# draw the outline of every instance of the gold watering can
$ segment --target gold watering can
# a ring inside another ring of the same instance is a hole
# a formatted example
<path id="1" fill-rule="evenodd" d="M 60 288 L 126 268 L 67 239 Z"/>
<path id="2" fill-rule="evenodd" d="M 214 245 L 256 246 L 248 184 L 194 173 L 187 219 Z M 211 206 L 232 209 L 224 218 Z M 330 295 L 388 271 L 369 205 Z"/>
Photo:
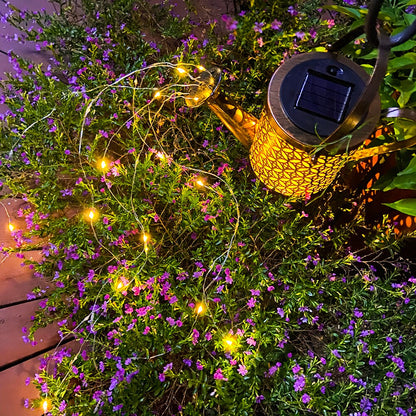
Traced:
<path id="1" fill-rule="evenodd" d="M 358 28 L 327 48 L 328 52 L 314 52 L 295 55 L 281 65 L 274 73 L 268 85 L 267 103 L 259 119 L 247 113 L 231 99 L 219 90 L 221 71 L 217 68 L 203 71 L 196 80 L 198 85 L 192 89 L 186 99 L 189 106 L 198 106 L 205 102 L 226 126 L 249 151 L 250 162 L 254 173 L 268 188 L 284 195 L 299 198 L 306 197 L 324 189 L 333 182 L 341 168 L 348 162 L 413 146 L 416 142 L 416 137 L 399 142 L 363 149 L 362 144 L 374 131 L 379 122 L 381 113 L 378 89 L 386 72 L 389 54 L 391 47 L 403 43 L 416 33 L 416 21 L 399 34 L 391 37 L 376 32 L 376 20 L 383 0 L 374 0 L 370 6 L 365 26 Z M 369 43 L 378 48 L 378 57 L 372 76 L 368 75 L 360 66 L 336 52 L 365 31 Z M 401 117 L 416 120 L 416 110 L 392 108 L 383 111 L 383 117 Z"/>

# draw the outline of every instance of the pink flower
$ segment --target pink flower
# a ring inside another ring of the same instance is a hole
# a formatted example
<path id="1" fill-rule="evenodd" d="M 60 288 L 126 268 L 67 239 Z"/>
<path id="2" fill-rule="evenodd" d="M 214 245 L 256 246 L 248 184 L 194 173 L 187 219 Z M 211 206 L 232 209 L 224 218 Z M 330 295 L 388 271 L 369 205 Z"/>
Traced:
<path id="1" fill-rule="evenodd" d="M 249 337 L 249 339 L 248 337 L 246 341 L 247 343 L 248 344 L 252 346 L 255 346 L 256 345 L 256 341 L 251 337 Z"/>
<path id="2" fill-rule="evenodd" d="M 196 345 L 198 343 L 199 335 L 200 337 L 199 331 L 194 328 L 193 331 L 192 337 L 192 341 L 193 345 Z"/>
<path id="3" fill-rule="evenodd" d="M 222 372 L 221 368 L 218 368 L 214 374 L 214 379 L 219 380 L 229 381 L 228 380 L 228 379 L 224 377 L 223 373 Z"/>
<path id="4" fill-rule="evenodd" d="M 127 314 L 131 314 L 133 311 L 134 310 L 132 306 L 128 304 L 126 304 L 125 307 L 125 313 Z"/>
<path id="5" fill-rule="evenodd" d="M 237 370 L 239 374 L 242 374 L 240 375 L 245 376 L 248 372 L 245 366 L 241 364 L 240 363 L 238 370 Z"/>
<path id="6" fill-rule="evenodd" d="M 254 307 L 256 303 L 256 299 L 252 297 L 251 297 L 247 303 L 248 308 L 250 308 L 250 309 Z"/>
<path id="7" fill-rule="evenodd" d="M 335 22 L 334 19 L 329 19 L 328 18 L 327 23 L 328 28 L 333 28 L 331 27 L 335 26 Z"/>

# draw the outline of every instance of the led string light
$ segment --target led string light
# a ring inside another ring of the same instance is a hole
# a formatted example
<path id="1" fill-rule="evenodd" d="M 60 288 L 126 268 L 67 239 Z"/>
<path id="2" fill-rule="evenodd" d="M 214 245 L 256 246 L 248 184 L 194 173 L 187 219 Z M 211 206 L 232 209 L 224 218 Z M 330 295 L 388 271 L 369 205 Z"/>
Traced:
<path id="1" fill-rule="evenodd" d="M 184 98 L 188 94 L 177 92 L 172 94 L 164 95 L 165 88 L 154 92 L 152 100 L 138 111 L 133 107 L 133 115 L 109 138 L 103 158 L 98 161 L 98 170 L 107 171 L 109 162 L 105 159 L 111 141 L 129 121 L 136 118 L 138 114 L 148 111 L 149 119 L 149 126 L 144 136 L 138 136 L 145 147 L 150 148 L 145 141 L 151 130 L 160 149 L 156 154 L 157 159 L 164 160 L 168 158 L 167 153 L 159 140 L 158 134 L 154 128 L 156 118 L 160 116 L 164 104 L 172 99 Z M 85 178 L 87 178 L 81 154 L 82 146 L 87 117 L 93 106 L 108 89 L 117 86 L 121 88 L 129 88 L 135 90 L 155 90 L 150 88 L 139 88 L 117 85 L 134 74 L 156 68 L 164 67 L 176 69 L 181 75 L 193 78 L 182 66 L 167 64 L 155 64 L 143 69 L 133 71 L 119 79 L 115 82 L 105 87 L 89 102 L 83 115 L 79 139 L 78 152 L 79 163 Z M 233 234 L 228 245 L 228 249 L 214 260 L 204 278 L 203 293 L 210 287 L 205 285 L 206 279 L 219 260 L 223 258 L 222 268 L 227 260 L 238 229 L 240 218 L 239 204 L 229 184 L 219 176 L 203 170 L 185 166 L 187 170 L 197 172 L 202 175 L 197 181 L 197 185 L 219 194 L 216 190 L 206 184 L 202 178 L 209 176 L 216 179 L 225 185 L 235 203 L 237 216 Z M 150 236 L 144 231 L 144 227 L 139 219 L 134 206 L 133 190 L 136 178 L 137 167 L 139 160 L 139 154 L 136 158 L 133 179 L 131 184 L 130 207 L 120 202 L 112 190 L 107 190 L 123 210 L 132 213 L 141 231 L 144 246 L 143 250 L 147 257 L 149 248 Z M 96 242 L 109 253 L 114 260 L 119 261 L 119 256 L 102 243 L 97 236 L 94 223 L 100 218 L 94 202 L 93 192 L 89 192 L 92 196 L 91 207 L 87 212 L 87 221 L 90 223 Z M 63 337 L 55 349 L 56 352 L 65 339 L 73 334 L 84 324 L 89 321 L 93 328 L 101 318 L 100 314 L 92 311 L 71 331 Z M 203 316 L 207 310 L 206 304 L 201 302 L 197 306 L 195 312 L 198 317 Z M 94 305 L 99 306 L 99 299 L 104 288 L 109 282 L 104 282 L 94 300 Z M 150 104 L 156 100 L 161 104 L 156 112 L 150 111 Z M 91 333 L 85 338 L 92 341 L 94 352 L 96 334 L 90 339 Z M 145 259 L 140 268 L 136 272 L 137 276 L 146 265 L 147 260 Z M 179 167 L 184 165 L 176 162 L 173 158 L 169 157 L 174 166 Z M 71 362 L 74 363 L 80 354 L 79 350 L 72 358 Z M 189 85 L 173 84 L 169 87 L 189 87 Z M 43 404 L 45 413 L 49 403 L 45 400 Z M 134 280 L 130 281 L 120 289 L 126 289 Z M 69 370 L 62 380 L 63 382 L 71 372 Z M 140 257 L 139 253 L 131 262 L 135 261 Z M 200 72 L 206 69 L 198 66 Z M 55 109 L 44 118 L 48 118 Z M 24 131 L 34 126 L 35 122 Z M 95 354 L 92 355 L 95 364 Z M 113 299 L 116 293 L 109 298 Z M 93 191 L 91 183 L 91 191 Z"/>
<path id="2" fill-rule="evenodd" d="M 48 411 L 48 403 L 47 399 L 45 399 L 42 404 L 43 414 L 43 415 L 47 415 Z"/>

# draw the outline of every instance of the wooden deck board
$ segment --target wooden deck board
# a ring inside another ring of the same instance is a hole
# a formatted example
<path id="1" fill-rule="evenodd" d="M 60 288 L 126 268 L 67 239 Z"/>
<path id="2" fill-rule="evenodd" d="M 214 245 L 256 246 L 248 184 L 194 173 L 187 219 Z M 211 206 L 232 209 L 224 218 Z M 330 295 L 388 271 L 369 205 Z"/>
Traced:
<path id="1" fill-rule="evenodd" d="M 60 338 L 57 332 L 58 328 L 57 324 L 47 326 L 38 330 L 35 335 L 35 341 L 36 345 L 32 345 L 28 342 L 24 342 L 22 337 L 26 334 L 22 330 L 23 327 L 29 328 L 31 325 L 31 316 L 38 310 L 39 300 L 20 304 L 0 309 L 0 367 L 31 355 L 41 350 L 53 347 L 59 342 Z"/>
<path id="2" fill-rule="evenodd" d="M 33 376 L 38 370 L 40 362 L 40 357 L 36 357 L 10 368 L 4 371 L 0 372 L 0 416 L 39 416 L 43 413 L 38 409 L 34 410 L 25 408 L 24 404 L 26 399 L 32 400 L 39 397 L 39 393 L 33 384 L 26 385 L 26 379 Z"/>
<path id="3" fill-rule="evenodd" d="M 46 290 L 48 287 L 48 283 L 43 279 L 34 276 L 32 269 L 28 265 L 24 265 L 23 263 L 25 259 L 33 261 L 40 261 L 42 257 L 41 250 L 35 250 L 22 253 L 23 258 L 16 253 L 13 253 L 6 257 L 0 260 L 0 307 L 3 306 L 27 300 L 27 296 L 37 286 Z"/>
<path id="4" fill-rule="evenodd" d="M 39 397 L 39 392 L 31 382 L 27 383 L 28 378 L 32 379 L 39 369 L 40 361 L 43 355 L 35 357 L 20 364 L 12 367 L 0 373 L 0 416 L 39 416 L 43 415 L 43 411 L 39 408 L 33 409 L 25 407 L 25 400 L 30 401 Z M 69 348 L 77 352 L 80 350 L 80 344 L 74 341 L 72 341 L 58 348 Z"/>

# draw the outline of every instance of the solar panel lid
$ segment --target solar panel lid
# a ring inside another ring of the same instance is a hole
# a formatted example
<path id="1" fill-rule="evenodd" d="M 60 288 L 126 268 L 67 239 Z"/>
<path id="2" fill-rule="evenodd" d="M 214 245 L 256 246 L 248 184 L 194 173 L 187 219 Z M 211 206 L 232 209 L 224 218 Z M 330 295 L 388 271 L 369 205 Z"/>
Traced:
<path id="1" fill-rule="evenodd" d="M 310 69 L 309 68 L 306 75 L 298 97 L 296 101 L 295 108 L 321 117 L 333 121 L 337 123 L 341 123 L 344 117 L 348 102 L 350 98 L 353 84 Z"/>

